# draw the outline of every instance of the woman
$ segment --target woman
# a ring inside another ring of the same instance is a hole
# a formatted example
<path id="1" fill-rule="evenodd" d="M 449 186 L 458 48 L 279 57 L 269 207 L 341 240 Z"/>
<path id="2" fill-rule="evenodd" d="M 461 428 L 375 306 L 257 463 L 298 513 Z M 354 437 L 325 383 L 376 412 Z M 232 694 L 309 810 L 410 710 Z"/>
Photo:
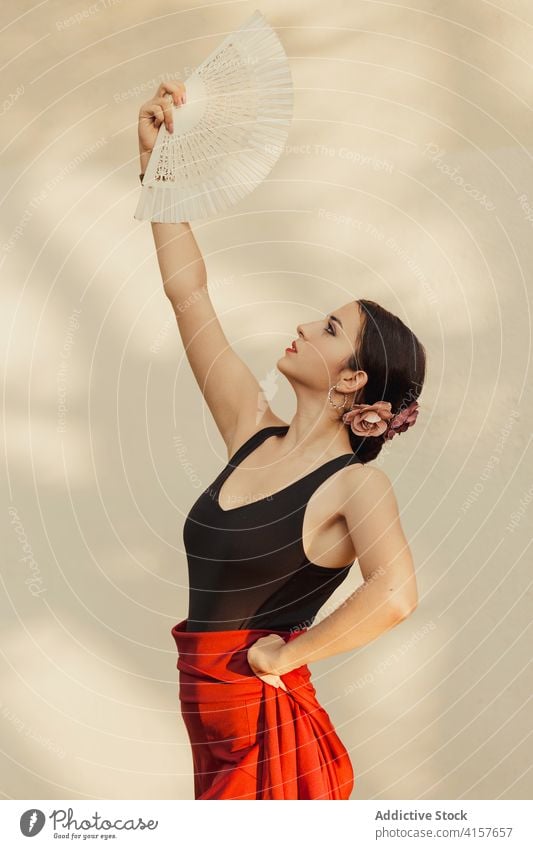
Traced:
<path id="1" fill-rule="evenodd" d="M 188 617 L 171 629 L 177 646 L 181 709 L 192 747 L 196 799 L 348 799 L 355 783 L 349 755 L 315 693 L 307 663 L 365 645 L 407 617 L 418 604 L 412 557 L 400 523 L 396 500 L 387 474 L 371 465 L 386 441 L 414 424 L 425 371 L 425 348 L 400 320 L 370 300 L 349 301 L 330 314 L 297 327 L 297 335 L 276 365 L 295 391 L 297 407 L 289 425 L 277 416 L 265 401 L 258 381 L 229 345 L 209 299 L 205 266 L 189 224 L 151 224 L 165 292 L 174 310 L 188 360 L 227 448 L 228 464 L 191 507 L 183 531 L 190 581 Z M 172 107 L 185 104 L 184 84 L 165 81 L 139 112 L 140 169 L 143 174 L 162 121 L 171 133 Z M 364 580 L 357 591 L 310 629 L 318 611 L 346 577 L 356 557 Z"/>

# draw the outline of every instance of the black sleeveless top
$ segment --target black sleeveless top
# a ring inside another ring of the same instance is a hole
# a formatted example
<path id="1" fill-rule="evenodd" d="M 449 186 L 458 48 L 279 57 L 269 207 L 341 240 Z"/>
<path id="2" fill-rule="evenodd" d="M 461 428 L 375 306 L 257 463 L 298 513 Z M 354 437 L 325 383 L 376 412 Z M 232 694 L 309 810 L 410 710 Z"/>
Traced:
<path id="1" fill-rule="evenodd" d="M 184 523 L 183 538 L 188 563 L 189 581 L 189 608 L 186 631 L 208 631 L 259 628 L 286 630 L 310 626 L 320 608 L 347 576 L 353 562 L 342 567 L 324 567 L 311 563 L 305 555 L 302 543 L 302 529 L 306 505 L 315 489 L 332 474 L 347 465 L 363 462 L 353 453 L 345 454 L 330 460 L 276 493 L 230 509 L 222 509 L 218 500 L 219 491 L 235 467 L 270 435 L 287 433 L 289 425 L 265 427 L 254 434 L 237 450 L 215 480 L 199 497 L 192 507 Z"/>

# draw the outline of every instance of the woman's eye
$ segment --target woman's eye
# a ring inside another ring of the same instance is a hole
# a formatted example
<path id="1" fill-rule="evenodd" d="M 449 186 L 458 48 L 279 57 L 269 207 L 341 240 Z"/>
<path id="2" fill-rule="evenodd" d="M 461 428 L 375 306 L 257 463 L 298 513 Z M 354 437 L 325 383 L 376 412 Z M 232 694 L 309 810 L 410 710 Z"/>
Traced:
<path id="1" fill-rule="evenodd" d="M 327 332 L 329 332 L 333 335 L 336 335 L 335 330 L 334 330 L 332 325 L 331 322 L 328 322 L 327 328 Z"/>

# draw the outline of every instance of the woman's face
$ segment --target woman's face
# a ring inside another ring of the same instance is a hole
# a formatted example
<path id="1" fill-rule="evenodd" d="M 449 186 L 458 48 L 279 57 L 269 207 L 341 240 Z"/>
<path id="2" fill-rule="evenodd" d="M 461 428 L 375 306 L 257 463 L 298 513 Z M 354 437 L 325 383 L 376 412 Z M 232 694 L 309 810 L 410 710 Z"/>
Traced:
<path id="1" fill-rule="evenodd" d="M 337 383 L 342 376 L 351 374 L 348 369 L 344 369 L 344 365 L 354 352 L 354 347 L 359 334 L 362 319 L 358 303 L 353 300 L 316 320 L 297 326 L 298 337 L 294 339 L 296 352 L 286 350 L 284 354 L 277 363 L 278 368 L 289 380 L 311 388 L 328 390 L 330 386 Z"/>

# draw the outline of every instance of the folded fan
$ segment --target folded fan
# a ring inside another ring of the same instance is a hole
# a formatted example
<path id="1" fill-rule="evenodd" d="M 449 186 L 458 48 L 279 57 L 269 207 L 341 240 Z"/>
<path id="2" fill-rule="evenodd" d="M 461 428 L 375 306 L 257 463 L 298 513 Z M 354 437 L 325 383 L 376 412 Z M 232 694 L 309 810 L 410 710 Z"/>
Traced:
<path id="1" fill-rule="evenodd" d="M 184 82 L 187 98 L 184 105 L 172 107 L 174 131 L 170 134 L 162 122 L 141 186 L 141 196 L 133 218 L 162 222 L 175 222 L 209 218 L 231 207 L 257 187 L 268 174 L 279 157 L 287 138 L 292 117 L 293 90 L 288 58 L 276 33 L 268 24 L 260 11 L 256 11 L 240 28 L 228 36 Z"/>

